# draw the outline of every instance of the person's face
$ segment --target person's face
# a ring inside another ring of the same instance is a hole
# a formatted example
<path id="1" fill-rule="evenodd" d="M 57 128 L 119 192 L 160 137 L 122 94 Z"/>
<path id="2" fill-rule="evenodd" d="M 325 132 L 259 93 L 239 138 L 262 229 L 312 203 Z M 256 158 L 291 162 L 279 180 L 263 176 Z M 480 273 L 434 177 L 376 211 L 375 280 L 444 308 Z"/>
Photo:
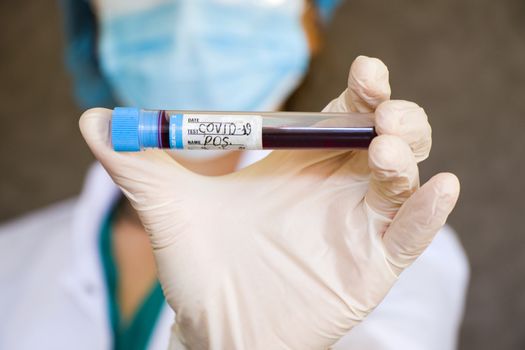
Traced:
<path id="1" fill-rule="evenodd" d="M 304 12 L 302 18 L 302 24 L 308 41 L 308 45 L 310 50 L 310 54 L 314 55 L 319 52 L 321 44 L 321 38 L 318 21 L 318 16 L 316 8 L 312 3 L 312 0 L 304 0 Z M 133 1 L 111 0 L 92 0 L 95 14 L 98 18 L 98 16 L 102 10 L 104 2 L 124 3 L 120 6 L 125 6 L 133 8 L 135 6 Z M 149 2 L 158 2 L 158 0 L 152 0 Z"/>
<path id="2" fill-rule="evenodd" d="M 188 167 L 193 169 L 200 173 L 206 173 L 213 172 L 218 169 L 217 163 L 223 164 L 235 162 L 238 158 L 227 152 L 221 152 L 217 153 L 209 152 L 204 153 L 199 151 L 193 152 L 182 152 L 174 153 L 174 158 Z M 156 8 L 155 4 L 162 5 L 167 2 L 160 0 L 140 1 L 118 0 L 92 0 L 99 22 L 103 22 L 104 18 L 116 13 L 120 14 L 133 13 L 140 13 L 141 9 L 145 11 L 151 11 L 152 8 Z M 320 40 L 317 13 L 316 7 L 312 5 L 310 0 L 304 0 L 303 12 L 301 16 L 301 21 L 304 32 L 304 36 L 307 40 L 309 55 L 310 57 L 319 50 Z M 153 108 L 167 108 L 165 107 L 160 107 L 158 103 L 152 102 L 154 99 L 145 98 L 146 104 L 140 103 L 141 106 Z M 120 76 L 136 75 L 135 64 L 131 64 Z M 147 80 L 152 76 L 150 71 L 145 71 L 142 76 Z M 214 162 L 217 169 L 210 168 L 207 166 L 209 162 L 216 160 L 220 162 Z M 157 69 L 153 71 L 154 75 L 159 69 L 164 71 L 167 67 L 156 65 Z M 218 171 L 222 174 L 233 168 L 228 165 L 225 169 Z M 124 41 L 121 36 L 114 36 L 116 41 Z M 279 99 L 283 102 L 289 96 L 283 96 Z M 248 66 L 248 75 L 250 69 L 258 69 L 258 67 L 252 67 Z M 143 94 L 140 89 L 134 91 Z M 205 94 L 207 90 L 199 90 Z M 197 36 L 190 37 L 193 41 Z M 222 41 L 228 42 L 228 37 Z M 161 89 L 164 91 L 172 91 L 168 89 Z M 185 35 L 187 32 L 177 33 Z M 279 105 L 273 108 L 280 109 Z M 227 1 L 230 6 L 232 1 Z M 156 99 L 162 101 L 167 99 Z M 176 86 L 173 83 L 169 86 Z M 290 95 L 294 91 L 289 91 Z M 169 35 L 174 34 L 166 32 Z M 262 46 L 264 48 L 268 49 L 268 47 Z M 201 83 L 205 89 L 204 83 Z M 245 110 L 240 107 L 239 110 Z M 133 36 L 133 32 L 129 35 Z"/>

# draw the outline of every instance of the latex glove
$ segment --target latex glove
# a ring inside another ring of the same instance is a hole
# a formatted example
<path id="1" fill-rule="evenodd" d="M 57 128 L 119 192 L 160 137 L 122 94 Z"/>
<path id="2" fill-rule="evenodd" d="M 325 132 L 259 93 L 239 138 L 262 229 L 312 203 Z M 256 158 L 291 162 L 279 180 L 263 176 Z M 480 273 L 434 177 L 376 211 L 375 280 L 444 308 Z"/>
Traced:
<path id="1" fill-rule="evenodd" d="M 347 90 L 327 106 L 326 111 L 375 111 L 378 137 L 374 139 L 368 151 L 279 151 L 245 169 L 225 176 L 207 177 L 194 174 L 179 165 L 166 152 L 153 150 L 132 154 L 113 152 L 110 145 L 109 130 L 111 111 L 103 109 L 88 110 L 80 120 L 81 131 L 92 151 L 132 203 L 150 237 L 158 267 L 158 275 L 168 302 L 177 314 L 172 347 L 179 341 L 187 347 L 194 349 L 325 349 L 349 331 L 379 304 L 403 270 L 420 255 L 446 220 L 458 197 L 459 184 L 455 176 L 445 173 L 435 176 L 419 189 L 417 161 L 427 158 L 430 147 L 430 128 L 424 111 L 412 102 L 388 101 L 390 93 L 387 68 L 378 60 L 360 56 L 351 67 Z"/>

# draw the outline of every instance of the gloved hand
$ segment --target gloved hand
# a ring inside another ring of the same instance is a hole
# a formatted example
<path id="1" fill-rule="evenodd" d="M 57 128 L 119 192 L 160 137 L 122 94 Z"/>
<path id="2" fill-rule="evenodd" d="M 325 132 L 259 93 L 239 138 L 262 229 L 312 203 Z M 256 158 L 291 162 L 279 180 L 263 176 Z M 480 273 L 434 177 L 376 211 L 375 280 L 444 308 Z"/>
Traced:
<path id="1" fill-rule="evenodd" d="M 459 184 L 455 175 L 444 173 L 435 176 L 419 189 L 417 162 L 429 156 L 431 130 L 424 111 L 413 102 L 389 101 L 388 69 L 377 59 L 359 57 L 352 65 L 346 91 L 326 107 L 325 111 L 374 111 L 377 134 L 368 151 L 279 151 L 240 171 L 220 177 L 207 177 L 194 174 L 177 163 L 165 151 L 151 150 L 135 154 L 117 153 L 111 150 L 109 135 L 111 111 L 103 109 L 88 110 L 80 119 L 80 128 L 91 150 L 131 202 L 150 237 L 164 294 L 176 314 L 172 347 L 179 342 L 193 349 L 325 349 L 350 330 L 378 305 L 395 282 L 399 274 L 423 252 L 445 221 L 458 198 Z"/>

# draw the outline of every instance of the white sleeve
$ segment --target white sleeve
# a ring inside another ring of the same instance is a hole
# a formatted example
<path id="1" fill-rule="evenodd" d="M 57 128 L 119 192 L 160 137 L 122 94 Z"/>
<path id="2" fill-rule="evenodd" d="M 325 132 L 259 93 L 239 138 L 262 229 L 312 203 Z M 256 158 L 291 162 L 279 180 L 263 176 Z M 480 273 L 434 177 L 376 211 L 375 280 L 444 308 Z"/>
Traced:
<path id="1" fill-rule="evenodd" d="M 413 350 L 451 350 L 456 348 L 458 332 L 462 319 L 469 274 L 468 260 L 453 230 L 446 225 L 438 234 L 427 250 L 408 268 L 402 273 L 398 281 L 380 305 L 360 324 L 334 345 L 333 349 L 340 350 L 368 349 L 379 350 L 392 350 L 396 349 Z"/>

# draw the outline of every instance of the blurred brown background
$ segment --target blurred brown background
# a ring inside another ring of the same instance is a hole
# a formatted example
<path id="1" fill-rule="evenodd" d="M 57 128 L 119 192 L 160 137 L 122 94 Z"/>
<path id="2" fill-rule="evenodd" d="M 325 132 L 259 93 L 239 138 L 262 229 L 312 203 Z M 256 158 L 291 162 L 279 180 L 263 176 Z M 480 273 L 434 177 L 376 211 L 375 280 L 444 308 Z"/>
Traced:
<path id="1" fill-rule="evenodd" d="M 314 61 L 303 86 L 291 99 L 289 108 L 297 110 L 319 110 L 345 87 L 347 70 L 354 57 L 360 54 L 379 57 L 390 67 L 393 97 L 416 101 L 428 111 L 434 131 L 434 146 L 430 159 L 422 164 L 423 181 L 438 171 L 453 171 L 462 181 L 462 194 L 458 206 L 449 221 L 458 232 L 469 256 L 472 268 L 472 278 L 460 344 L 460 349 L 525 349 L 525 230 L 523 226 L 525 211 L 525 0 L 458 0 L 424 1 L 352 0 L 345 2 L 328 28 L 325 49 Z M 1 126 L 0 131 L 0 221 L 5 221 L 79 192 L 85 170 L 93 159 L 81 138 L 76 124 L 80 113 L 72 98 L 69 81 L 63 65 L 60 13 L 56 1 L 26 1 L 4 0 L 0 3 L 0 76 Z"/>

